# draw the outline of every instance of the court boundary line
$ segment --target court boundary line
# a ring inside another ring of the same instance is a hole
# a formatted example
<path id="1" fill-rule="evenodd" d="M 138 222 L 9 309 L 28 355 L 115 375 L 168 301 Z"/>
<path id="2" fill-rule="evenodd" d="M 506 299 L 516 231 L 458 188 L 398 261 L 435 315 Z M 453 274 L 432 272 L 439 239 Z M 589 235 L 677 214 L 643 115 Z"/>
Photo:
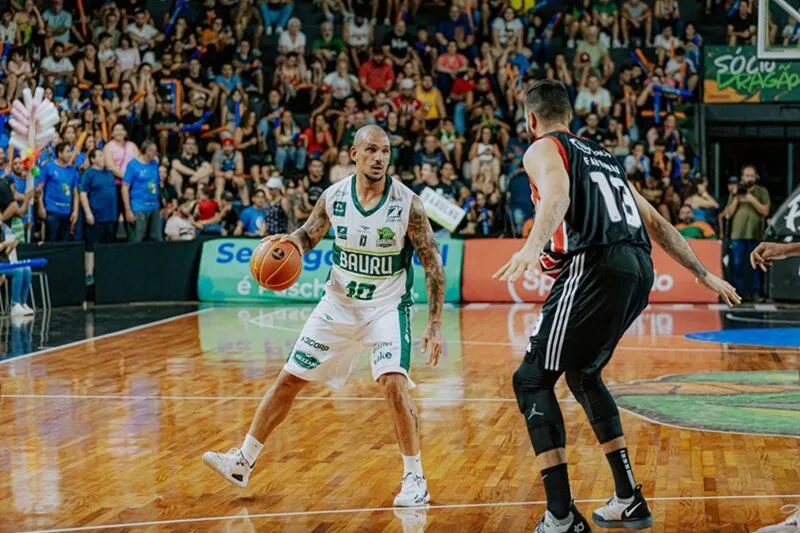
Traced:
<path id="1" fill-rule="evenodd" d="M 62 528 L 24 531 L 20 533 L 62 533 L 120 528 L 143 527 L 196 523 L 203 522 L 219 522 L 227 520 L 277 518 L 303 516 L 313 516 L 329 514 L 350 514 L 393 511 L 398 510 L 424 510 L 425 512 L 433 510 L 461 509 L 497 507 L 518 507 L 547 504 L 545 499 L 536 501 L 499 502 L 429 505 L 414 508 L 394 507 L 359 508 L 343 509 L 329 509 L 317 510 L 233 515 L 136 522 Z M 762 495 L 751 495 L 684 496 L 649 497 L 648 502 L 675 501 L 739 500 L 758 499 L 800 499 L 800 494 Z M 608 499 L 576 499 L 574 503 L 605 503 Z"/>
<path id="2" fill-rule="evenodd" d="M 200 309 L 151 322 L 146 323 L 116 331 L 103 334 L 57 346 L 47 348 L 26 354 L 6 359 L 0 360 L 0 365 L 7 364 L 32 357 L 78 346 L 92 342 L 101 340 L 164 324 L 181 319 L 206 313 L 214 310 L 214 307 L 209 307 Z"/>

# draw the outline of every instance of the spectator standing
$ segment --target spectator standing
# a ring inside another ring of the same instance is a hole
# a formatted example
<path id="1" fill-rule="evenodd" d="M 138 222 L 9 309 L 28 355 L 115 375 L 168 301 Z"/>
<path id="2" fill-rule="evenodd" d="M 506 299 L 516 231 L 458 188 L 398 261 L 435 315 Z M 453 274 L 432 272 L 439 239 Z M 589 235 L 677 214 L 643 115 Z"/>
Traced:
<path id="1" fill-rule="evenodd" d="M 511 224 L 513 235 L 516 237 L 522 237 L 522 229 L 526 221 L 533 218 L 533 204 L 531 198 L 531 189 L 528 174 L 521 165 L 511 177 L 508 184 L 507 196 L 508 214 Z"/>
<path id="2" fill-rule="evenodd" d="M 72 226 L 77 222 L 78 214 L 78 174 L 74 166 L 70 165 L 71 148 L 67 142 L 61 142 L 56 147 L 57 159 L 46 164 L 42 169 L 40 178 L 44 192 L 44 206 L 46 211 L 47 241 L 68 241 Z"/>
<path id="3" fill-rule="evenodd" d="M 757 184 L 758 177 L 755 167 L 751 165 L 745 165 L 742 169 L 740 182 L 735 193 L 730 194 L 723 214 L 726 219 L 730 221 L 730 231 L 733 279 L 734 285 L 739 293 L 743 295 L 749 295 L 756 298 L 760 297 L 761 283 L 759 271 L 751 269 L 749 263 L 750 254 L 756 247 L 763 236 L 766 221 L 770 208 L 770 197 L 768 191 L 763 187 Z"/>
<path id="4" fill-rule="evenodd" d="M 80 184 L 80 201 L 85 217 L 85 255 L 86 285 L 94 285 L 94 251 L 97 243 L 108 243 L 113 241 L 116 233 L 117 220 L 118 214 L 116 185 L 113 174 L 106 168 L 104 154 L 100 149 L 93 149 L 89 154 L 91 165 L 83 174 Z"/>
<path id="5" fill-rule="evenodd" d="M 163 241 L 162 232 L 163 224 L 160 214 L 159 186 L 160 180 L 156 144 L 150 140 L 146 140 L 142 145 L 142 153 L 128 164 L 123 178 L 122 191 L 122 200 L 125 212 L 125 219 L 129 224 L 129 241 L 135 243 L 142 242 L 146 235 L 150 241 Z"/>

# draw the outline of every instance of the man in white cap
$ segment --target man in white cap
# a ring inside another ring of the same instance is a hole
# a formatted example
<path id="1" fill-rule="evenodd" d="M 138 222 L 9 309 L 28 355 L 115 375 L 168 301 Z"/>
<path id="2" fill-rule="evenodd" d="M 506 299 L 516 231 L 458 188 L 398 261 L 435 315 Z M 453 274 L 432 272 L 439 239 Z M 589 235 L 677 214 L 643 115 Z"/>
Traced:
<path id="1" fill-rule="evenodd" d="M 415 91 L 416 84 L 412 78 L 405 78 L 400 83 L 400 94 L 394 97 L 393 102 L 398 112 L 400 127 L 409 127 L 411 132 L 414 133 L 421 131 L 424 125 L 423 120 L 423 104 L 416 98 Z"/>

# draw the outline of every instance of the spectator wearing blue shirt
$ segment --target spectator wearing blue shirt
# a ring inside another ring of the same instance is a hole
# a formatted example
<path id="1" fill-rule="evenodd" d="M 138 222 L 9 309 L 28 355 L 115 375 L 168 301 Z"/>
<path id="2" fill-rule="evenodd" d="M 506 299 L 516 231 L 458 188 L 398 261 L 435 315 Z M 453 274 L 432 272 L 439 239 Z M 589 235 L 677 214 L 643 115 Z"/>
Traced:
<path id="1" fill-rule="evenodd" d="M 414 152 L 412 159 L 412 167 L 416 179 L 419 180 L 421 175 L 421 168 L 424 163 L 429 163 L 437 169 L 441 168 L 447 160 L 445 153 L 439 148 L 437 139 L 434 135 L 429 134 L 424 137 L 422 149 Z"/>
<path id="2" fill-rule="evenodd" d="M 72 148 L 68 143 L 62 142 L 55 146 L 56 160 L 47 163 L 41 171 L 40 178 L 44 193 L 44 206 L 46 213 L 46 240 L 59 242 L 68 240 L 72 227 L 78 220 L 78 174 L 74 166 L 70 164 Z"/>
<path id="3" fill-rule="evenodd" d="M 454 4 L 449 8 L 449 16 L 439 22 L 436 28 L 436 39 L 439 45 L 439 53 L 442 54 L 446 52 L 448 41 L 455 41 L 458 47 L 459 52 L 465 55 L 468 59 L 473 60 L 479 55 L 474 43 L 475 38 L 466 15 L 462 14 L 460 7 Z"/>
<path id="4" fill-rule="evenodd" d="M 150 140 L 145 140 L 142 144 L 141 154 L 129 163 L 124 174 L 121 192 L 125 215 L 125 219 L 129 224 L 129 242 L 142 242 L 146 234 L 150 241 L 163 241 L 163 222 L 160 215 L 159 187 L 160 181 L 156 144 Z"/>
<path id="5" fill-rule="evenodd" d="M 521 237 L 524 223 L 529 219 L 533 217 L 533 205 L 531 197 L 531 189 L 528 175 L 524 168 L 520 166 L 512 176 L 509 181 L 507 193 L 508 197 L 508 215 L 510 219 L 513 233 L 515 237 Z"/>
<path id="6" fill-rule="evenodd" d="M 114 175 L 106 168 L 103 150 L 93 149 L 89 154 L 91 165 L 83 174 L 80 184 L 80 201 L 85 217 L 86 228 L 85 235 L 85 265 L 87 285 L 94 284 L 94 252 L 97 243 L 108 243 L 113 241 L 116 233 L 117 219 L 117 195 Z"/>
<path id="7" fill-rule="evenodd" d="M 266 199 L 265 193 L 262 189 L 258 189 L 253 195 L 252 200 L 252 205 L 242 211 L 240 218 L 234 231 L 234 235 L 240 235 L 260 237 L 266 235 L 266 211 L 265 207 Z"/>
<path id="8" fill-rule="evenodd" d="M 244 95 L 244 90 L 241 78 L 235 74 L 232 64 L 228 63 L 222 64 L 221 73 L 215 77 L 214 82 L 219 88 L 221 92 L 221 102 L 224 106 L 228 98 L 238 89 Z"/>

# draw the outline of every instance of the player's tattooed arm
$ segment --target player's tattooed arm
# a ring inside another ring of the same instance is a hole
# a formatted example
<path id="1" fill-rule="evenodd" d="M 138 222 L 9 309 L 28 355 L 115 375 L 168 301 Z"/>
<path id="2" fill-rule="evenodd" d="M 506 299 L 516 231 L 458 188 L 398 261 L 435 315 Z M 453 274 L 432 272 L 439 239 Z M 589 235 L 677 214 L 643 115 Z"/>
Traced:
<path id="1" fill-rule="evenodd" d="M 324 192 L 318 200 L 309 217 L 303 225 L 292 233 L 291 237 L 300 247 L 303 254 L 313 249 L 325 236 L 328 232 L 331 226 L 326 207 L 325 194 Z"/>
<path id="2" fill-rule="evenodd" d="M 725 281 L 712 273 L 708 272 L 696 256 L 686 240 L 670 223 L 659 214 L 655 208 L 636 191 L 632 190 L 636 203 L 649 235 L 656 243 L 685 268 L 695 275 L 700 284 L 717 293 L 725 303 L 731 306 L 741 303 L 741 299 L 735 288 Z"/>
<path id="3" fill-rule="evenodd" d="M 674 259 L 700 279 L 706 278 L 708 272 L 696 256 L 686 240 L 672 225 L 657 212 L 655 208 L 636 191 L 632 191 L 638 208 L 640 212 L 648 233 L 651 238 Z"/>
<path id="4" fill-rule="evenodd" d="M 424 209 L 423 203 L 418 197 L 414 197 L 411 204 L 409 218 L 408 233 L 414 248 L 425 272 L 426 280 L 426 287 L 429 300 L 430 321 L 441 322 L 441 316 L 444 300 L 444 292 L 445 276 L 440 253 L 432 228 Z"/>
<path id="5" fill-rule="evenodd" d="M 411 204 L 408 227 L 408 235 L 425 272 L 429 309 L 428 324 L 421 340 L 423 352 L 429 351 L 429 363 L 435 366 L 438 362 L 443 349 L 443 343 L 441 335 L 441 327 L 442 311 L 444 303 L 445 277 L 441 255 L 432 229 L 424 209 L 423 202 L 417 197 L 413 197 Z"/>

